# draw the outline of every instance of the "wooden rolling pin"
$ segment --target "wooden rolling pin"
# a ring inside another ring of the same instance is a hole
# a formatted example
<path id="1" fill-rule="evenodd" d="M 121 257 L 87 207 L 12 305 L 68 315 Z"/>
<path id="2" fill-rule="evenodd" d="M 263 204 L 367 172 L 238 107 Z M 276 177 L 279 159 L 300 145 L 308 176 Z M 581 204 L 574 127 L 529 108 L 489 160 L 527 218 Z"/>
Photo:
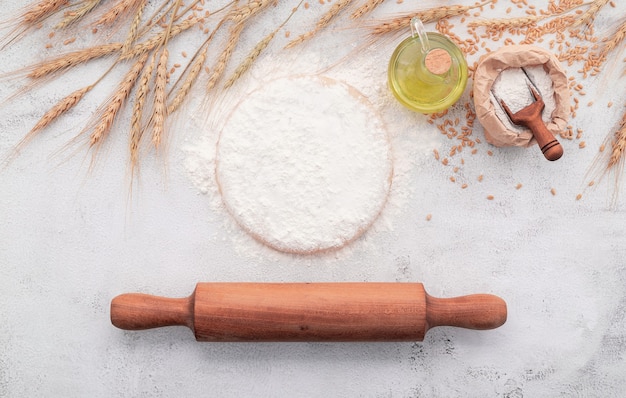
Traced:
<path id="1" fill-rule="evenodd" d="M 427 330 L 437 326 L 452 326 L 481 330 L 499 327 L 506 321 L 507 313 L 506 303 L 497 296 L 481 294 L 442 299 L 427 295 L 421 283 L 199 283 L 191 296 L 184 298 L 166 298 L 136 293 L 118 295 L 111 301 L 111 322 L 118 328 L 129 330 L 140 330 L 158 327 L 179 325 L 189 327 L 199 341 L 422 341 Z"/>

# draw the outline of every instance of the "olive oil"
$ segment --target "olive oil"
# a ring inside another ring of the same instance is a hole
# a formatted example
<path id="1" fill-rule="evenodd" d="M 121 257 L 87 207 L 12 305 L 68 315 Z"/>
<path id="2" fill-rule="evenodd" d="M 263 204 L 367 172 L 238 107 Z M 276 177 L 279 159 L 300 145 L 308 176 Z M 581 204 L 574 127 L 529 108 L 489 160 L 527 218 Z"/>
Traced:
<path id="1" fill-rule="evenodd" d="M 414 35 L 406 39 L 398 45 L 391 58 L 388 70 L 389 85 L 396 98 L 404 105 L 410 109 L 424 113 L 431 113 L 443 111 L 452 105 L 460 98 L 466 87 L 468 75 L 467 64 L 461 51 L 453 42 L 443 35 L 433 32 L 427 32 L 427 44 L 423 45 L 420 36 Z M 432 57 L 430 65 L 428 57 L 434 52 L 438 52 L 437 57 Z M 435 62 L 447 62 L 443 68 Z"/>

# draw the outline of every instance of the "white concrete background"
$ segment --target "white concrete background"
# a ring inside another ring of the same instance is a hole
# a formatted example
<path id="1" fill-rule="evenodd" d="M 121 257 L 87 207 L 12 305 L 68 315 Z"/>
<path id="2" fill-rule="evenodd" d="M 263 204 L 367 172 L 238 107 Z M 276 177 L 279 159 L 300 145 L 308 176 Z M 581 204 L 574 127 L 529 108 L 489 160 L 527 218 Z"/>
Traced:
<path id="1" fill-rule="evenodd" d="M 93 169 L 89 170 L 90 153 L 82 143 L 67 146 L 123 72 L 119 70 L 82 104 L 36 139 L 0 175 L 0 397 L 128 397 L 247 396 L 314 397 L 528 397 L 551 396 L 616 397 L 626 392 L 626 233 L 624 191 L 615 210 L 607 206 L 612 181 L 605 181 L 578 201 L 574 198 L 584 188 L 585 176 L 604 137 L 617 125 L 623 111 L 624 78 L 619 81 L 622 53 L 600 78 L 585 80 L 587 96 L 596 106 L 582 107 L 572 125 L 583 128 L 587 149 L 579 149 L 577 141 L 564 141 L 565 155 L 559 162 L 547 163 L 537 149 L 495 148 L 483 143 L 478 154 L 467 158 L 457 177 L 470 185 L 464 190 L 447 179 L 453 172 L 433 159 L 432 149 L 448 149 L 451 143 L 426 122 L 427 117 L 401 109 L 386 89 L 386 62 L 398 40 L 391 39 L 352 53 L 363 37 L 363 29 L 330 30 L 301 49 L 288 53 L 280 49 L 285 40 L 281 33 L 268 56 L 261 58 L 249 77 L 228 93 L 233 99 L 271 74 L 309 73 L 333 65 L 326 75 L 343 80 L 362 90 L 380 110 L 393 137 L 397 174 L 390 202 L 380 221 L 357 242 L 345 249 L 327 256 L 286 256 L 255 244 L 232 223 L 211 190 L 201 194 L 185 166 L 190 149 L 212 139 L 199 127 L 206 118 L 219 122 L 220 111 L 207 116 L 190 104 L 173 127 L 166 165 L 152 153 L 144 155 L 140 179 L 129 196 L 125 122 L 118 124 Z M 176 297 L 189 295 L 198 281 L 422 281 L 431 294 L 444 297 L 481 292 L 497 294 L 508 302 L 509 321 L 500 329 L 479 332 L 444 327 L 431 330 L 423 343 L 278 343 L 266 344 L 196 343 L 190 331 L 180 327 L 141 332 L 123 332 L 109 324 L 109 300 L 123 292 L 142 292 Z M 59 98 L 91 81 L 108 66 L 105 61 L 75 71 L 2 104 L 0 108 L 0 152 L 9 152 L 43 113 Z M 1 74 L 15 70 L 63 49 L 42 50 L 50 30 L 43 28 L 2 52 Z M 294 2 L 283 2 L 244 35 L 236 60 L 284 17 Z M 307 29 L 325 8 L 313 1 L 311 9 L 297 14 L 288 27 L 293 36 Z M 599 17 L 600 28 L 609 29 L 626 14 L 626 3 Z M 20 79 L 3 79 L 0 92 L 3 99 L 20 87 Z M 378 11 L 377 17 L 411 7 L 390 2 Z M 11 15 L 20 5 L 2 0 L 2 15 Z M 490 15 L 503 16 L 510 3 L 500 0 Z M 194 36 L 171 44 L 190 51 Z M 92 37 L 78 35 L 77 48 Z M 483 137 L 479 125 L 473 134 Z M 346 54 L 349 62 L 337 63 Z"/>

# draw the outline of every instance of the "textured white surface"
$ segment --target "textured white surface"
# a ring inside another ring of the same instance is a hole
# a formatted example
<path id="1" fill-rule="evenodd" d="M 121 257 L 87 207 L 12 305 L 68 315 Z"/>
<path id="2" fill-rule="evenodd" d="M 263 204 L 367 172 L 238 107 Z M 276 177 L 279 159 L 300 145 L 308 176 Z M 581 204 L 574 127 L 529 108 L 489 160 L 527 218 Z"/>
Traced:
<path id="1" fill-rule="evenodd" d="M 617 72 L 585 83 L 588 98 L 597 104 L 595 108 L 582 107 L 572 124 L 585 130 L 586 149 L 579 149 L 577 142 L 564 141 L 565 157 L 554 163 L 546 162 L 537 148 L 491 148 L 486 144 L 458 171 L 455 184 L 448 180 L 453 171 L 433 159 L 432 148 L 447 148 L 448 141 L 421 115 L 401 109 L 386 88 L 386 62 L 396 44 L 392 39 L 351 53 L 347 62 L 338 64 L 363 32 L 343 29 L 322 34 L 305 46 L 288 53 L 273 45 L 274 57 L 263 57 L 234 91 L 272 74 L 310 73 L 334 64 L 326 74 L 358 87 L 380 109 L 392 134 L 396 173 L 389 203 L 380 221 L 358 241 L 343 250 L 324 256 L 289 256 L 258 246 L 234 225 L 211 190 L 200 194 L 183 166 L 191 148 L 211 138 L 197 136 L 204 118 L 190 105 L 172 130 L 166 170 L 152 153 L 144 157 L 139 181 L 129 196 L 125 123 L 119 123 L 93 169 L 89 171 L 90 154 L 80 145 L 62 150 L 108 93 L 107 85 L 26 147 L 22 154 L 0 173 L 0 397 L 102 397 L 269 396 L 292 397 L 452 397 L 623 396 L 626 386 L 626 237 L 624 191 L 616 210 L 607 210 L 608 180 L 576 202 L 575 197 L 583 189 L 585 174 L 607 132 L 617 124 L 623 110 L 624 79 L 616 85 Z M 123 292 L 142 292 L 170 296 L 187 296 L 198 281 L 420 281 L 432 295 L 445 297 L 480 292 L 498 294 L 508 302 L 509 321 L 500 329 L 479 332 L 450 328 L 432 329 L 423 343 L 333 344 L 320 343 L 222 344 L 197 343 L 185 327 L 139 332 L 124 332 L 110 326 L 108 308 L 111 298 Z M 105 61 L 81 69 L 0 106 L 0 152 L 9 151 L 47 108 L 73 88 L 87 84 L 108 65 Z M 0 74 L 44 57 L 47 29 L 4 51 Z M 599 19 L 607 25 L 626 13 L 626 2 Z M 276 26 L 289 11 L 288 4 L 274 9 L 267 26 Z M 288 28 L 297 33 L 312 25 L 303 12 Z M 0 83 L 1 99 L 20 86 L 13 79 Z M 245 36 L 242 46 L 255 44 L 265 31 Z M 3 11 L 20 6 L 2 0 Z M 322 6 L 312 1 L 310 12 L 322 12 Z M 392 12 L 397 6 L 393 1 L 379 12 Z M 483 136 L 479 125 L 473 134 Z M 501 0 L 498 9 L 508 6 Z"/>

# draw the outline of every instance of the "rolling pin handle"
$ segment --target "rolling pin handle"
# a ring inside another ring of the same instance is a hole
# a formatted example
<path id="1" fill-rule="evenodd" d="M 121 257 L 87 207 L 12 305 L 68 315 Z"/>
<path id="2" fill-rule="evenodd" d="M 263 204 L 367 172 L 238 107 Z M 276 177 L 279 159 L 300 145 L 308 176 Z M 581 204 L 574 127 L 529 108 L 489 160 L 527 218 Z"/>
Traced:
<path id="1" fill-rule="evenodd" d="M 185 298 L 169 298 L 137 293 L 121 294 L 114 298 L 111 303 L 110 315 L 112 324 L 120 329 L 129 330 L 141 330 L 167 326 L 187 326 L 193 329 L 193 296 Z"/>
<path id="2" fill-rule="evenodd" d="M 426 313 L 427 329 L 439 326 L 452 326 L 478 330 L 494 329 L 504 324 L 507 318 L 507 307 L 505 301 L 497 296 L 486 294 L 479 294 L 450 298 L 437 298 L 426 294 Z"/>

